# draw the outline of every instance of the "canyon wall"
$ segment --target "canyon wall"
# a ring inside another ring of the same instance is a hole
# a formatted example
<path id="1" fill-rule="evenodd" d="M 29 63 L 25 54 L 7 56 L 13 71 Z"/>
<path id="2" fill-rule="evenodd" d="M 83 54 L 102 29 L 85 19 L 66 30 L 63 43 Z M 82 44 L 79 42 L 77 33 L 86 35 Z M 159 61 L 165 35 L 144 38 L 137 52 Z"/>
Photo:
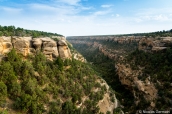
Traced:
<path id="1" fill-rule="evenodd" d="M 166 51 L 167 49 L 172 47 L 172 37 L 157 37 L 157 38 L 141 36 L 85 36 L 81 37 L 77 36 L 78 37 L 67 37 L 68 41 L 74 45 L 74 47 L 80 46 L 80 48 L 89 49 L 87 48 L 97 49 L 106 56 L 108 56 L 110 59 L 115 60 L 115 66 L 118 77 L 122 85 L 133 93 L 134 99 L 135 100 L 133 105 L 137 106 L 144 103 L 141 102 L 147 103 L 149 104 L 147 109 L 155 109 L 156 107 L 156 100 L 158 97 L 158 88 L 156 88 L 156 84 L 158 83 L 153 82 L 150 76 L 149 76 L 144 80 L 142 80 L 138 77 L 143 75 L 143 71 L 146 67 L 135 66 L 138 68 L 134 70 L 134 69 L 131 68 L 131 64 L 127 63 L 126 58 L 129 53 L 136 50 L 136 49 L 141 50 L 147 53 L 162 53 Z"/>
<path id="2" fill-rule="evenodd" d="M 23 54 L 21 55 L 26 56 L 30 54 L 34 54 L 37 52 L 35 51 L 40 51 L 50 60 L 52 60 L 58 57 L 65 58 L 71 58 L 71 54 L 70 49 L 69 49 L 67 44 L 65 38 L 62 38 L 56 41 L 51 38 L 47 37 L 41 38 L 21 37 L 14 36 L 10 37 L 7 37 L 4 36 L 0 37 L 0 56 L 1 58 L 9 52 L 14 48 L 17 52 Z"/>
<path id="3" fill-rule="evenodd" d="M 107 55 L 111 55 L 110 58 L 112 58 L 114 57 L 111 57 L 113 52 L 106 54 L 105 50 L 103 49 L 105 45 L 103 45 L 99 42 L 110 42 L 114 43 L 114 47 L 115 47 L 115 43 L 120 44 L 127 44 L 136 43 L 138 45 L 137 48 L 146 52 L 154 52 L 166 50 L 167 48 L 172 46 L 172 37 L 160 37 L 152 38 L 154 37 L 137 36 L 75 36 L 71 37 L 67 37 L 68 41 L 72 43 L 73 44 L 86 44 L 88 46 L 98 47 L 101 52 L 101 49 L 104 54 L 104 51 L 106 56 Z M 108 50 L 108 48 L 105 49 Z M 111 46 L 110 48 L 112 48 Z"/>

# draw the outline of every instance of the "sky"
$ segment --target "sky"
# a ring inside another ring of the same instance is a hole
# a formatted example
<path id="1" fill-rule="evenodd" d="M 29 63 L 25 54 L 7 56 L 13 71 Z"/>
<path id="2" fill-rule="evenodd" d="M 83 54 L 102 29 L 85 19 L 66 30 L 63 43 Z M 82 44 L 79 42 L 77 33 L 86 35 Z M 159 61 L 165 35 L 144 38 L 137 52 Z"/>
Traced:
<path id="1" fill-rule="evenodd" d="M 37 30 L 61 34 L 65 36 L 75 36 L 96 35 L 112 35 L 119 34 L 138 33 L 153 32 L 155 31 L 168 30 L 172 29 L 172 0 L 0 0 L 0 25 L 5 26 L 14 25 L 14 26 L 32 30 Z"/>

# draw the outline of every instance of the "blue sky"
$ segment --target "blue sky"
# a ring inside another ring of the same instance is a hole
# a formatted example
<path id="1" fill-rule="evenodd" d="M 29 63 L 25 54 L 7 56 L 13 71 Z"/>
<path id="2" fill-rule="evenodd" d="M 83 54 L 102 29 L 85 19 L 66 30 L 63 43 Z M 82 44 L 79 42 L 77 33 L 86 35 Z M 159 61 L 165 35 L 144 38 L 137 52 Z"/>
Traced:
<path id="1" fill-rule="evenodd" d="M 38 30 L 57 33 L 61 34 L 65 36 L 92 35 L 100 35 L 134 33 L 150 32 L 164 30 L 168 30 L 172 29 L 172 0 L 0 0 L 0 25 L 4 26 L 13 25 L 17 27 L 20 27 L 33 30 Z"/>

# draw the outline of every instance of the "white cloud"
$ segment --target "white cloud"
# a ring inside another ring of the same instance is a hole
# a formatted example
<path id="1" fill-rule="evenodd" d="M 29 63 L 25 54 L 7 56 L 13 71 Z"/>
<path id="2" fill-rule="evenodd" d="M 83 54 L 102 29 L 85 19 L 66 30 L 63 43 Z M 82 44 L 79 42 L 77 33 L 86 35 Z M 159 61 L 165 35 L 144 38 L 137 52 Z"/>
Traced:
<path id="1" fill-rule="evenodd" d="M 51 5 L 39 4 L 29 4 L 29 10 L 32 10 L 36 12 L 34 13 L 38 12 L 38 14 L 41 10 L 44 14 L 42 15 L 49 15 L 53 14 L 60 15 L 73 15 L 79 13 L 82 9 L 83 11 L 82 7 L 77 9 L 76 8 L 72 6 L 58 5 L 53 5 L 55 6 Z"/>
<path id="2" fill-rule="evenodd" d="M 70 5 L 78 5 L 78 3 L 82 0 L 54 0 L 61 3 L 64 3 Z"/>
<path id="3" fill-rule="evenodd" d="M 153 20 L 164 21 L 172 20 L 172 19 L 171 19 L 168 17 L 164 15 L 160 14 L 161 15 L 157 15 L 152 18 L 155 19 Z"/>
<path id="4" fill-rule="evenodd" d="M 2 10 L 9 13 L 15 13 L 13 14 L 19 13 L 24 9 L 19 8 L 15 8 L 7 7 L 0 7 L 0 10 Z"/>
<path id="5" fill-rule="evenodd" d="M 135 18 L 134 20 L 138 23 L 142 22 L 143 20 L 139 18 Z"/>
<path id="6" fill-rule="evenodd" d="M 102 8 L 108 8 L 114 5 L 109 5 L 105 4 L 107 5 L 101 5 Z"/>
<path id="7" fill-rule="evenodd" d="M 110 11 L 108 10 L 106 11 L 100 11 L 94 12 L 93 16 L 94 15 L 96 16 L 101 15 L 105 15 L 110 13 Z"/>
<path id="8" fill-rule="evenodd" d="M 142 16 L 138 19 L 145 21 L 172 21 L 172 19 L 170 15 L 158 14 L 160 15 L 148 15 Z"/>
<path id="9" fill-rule="evenodd" d="M 58 9 L 59 8 L 56 8 L 52 6 L 41 4 L 29 4 L 30 8 L 33 9 L 39 10 L 43 10 L 46 11 L 44 10 L 54 11 Z"/>
<path id="10" fill-rule="evenodd" d="M 116 17 L 119 17 L 121 15 L 117 14 L 116 13 Z"/>
<path id="11" fill-rule="evenodd" d="M 80 8 L 83 10 L 90 10 L 94 8 L 92 7 L 87 7 L 81 6 Z"/>
<path id="12" fill-rule="evenodd" d="M 68 24 L 69 23 L 73 22 L 71 20 L 67 20 Z"/>
<path id="13" fill-rule="evenodd" d="M 137 22 L 152 21 L 159 21 L 163 22 L 162 21 L 166 22 L 168 21 L 172 21 L 172 16 L 171 18 L 172 14 L 171 16 L 172 12 L 172 8 L 160 8 L 158 9 L 152 8 L 148 9 L 142 9 L 137 11 L 135 16 L 136 16 L 137 19 L 134 20 Z"/>

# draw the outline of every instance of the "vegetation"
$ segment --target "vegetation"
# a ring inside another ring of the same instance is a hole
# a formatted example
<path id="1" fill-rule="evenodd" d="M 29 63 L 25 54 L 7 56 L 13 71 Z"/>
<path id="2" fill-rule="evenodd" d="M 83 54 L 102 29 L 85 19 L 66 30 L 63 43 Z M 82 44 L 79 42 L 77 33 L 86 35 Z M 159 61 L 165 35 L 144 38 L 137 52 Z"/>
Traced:
<path id="1" fill-rule="evenodd" d="M 146 33 L 142 33 L 132 34 L 135 36 L 141 36 L 152 37 L 156 38 L 154 37 L 172 37 L 172 29 L 170 30 L 168 30 L 164 31 L 166 30 L 154 32 Z"/>
<path id="2" fill-rule="evenodd" d="M 32 36 L 33 38 L 40 37 L 46 37 L 59 36 L 63 36 L 61 35 L 56 33 L 52 33 L 40 31 L 34 30 L 28 30 L 18 27 L 19 28 L 15 28 L 15 26 L 0 26 L 0 36 Z"/>
<path id="3" fill-rule="evenodd" d="M 137 69 L 138 67 L 139 66 L 143 68 L 142 71 L 142 75 L 139 76 L 140 80 L 145 81 L 146 77 L 150 77 L 152 83 L 153 82 L 156 86 L 156 87 L 158 90 L 158 98 L 156 101 L 156 109 L 161 110 L 170 110 L 170 108 L 172 105 L 171 99 L 172 93 L 172 88 L 171 84 L 172 80 L 172 59 L 171 61 L 172 55 L 172 50 L 171 48 L 166 51 L 162 53 L 163 52 L 151 53 L 146 53 L 143 51 L 141 51 L 137 50 L 132 53 L 128 55 L 127 60 L 130 64 L 132 68 L 133 69 Z M 144 107 L 148 106 L 150 105 L 144 105 Z M 144 102 L 144 99 L 143 100 Z"/>
<path id="4" fill-rule="evenodd" d="M 0 111 L 0 113 L 8 113 L 9 109 L 11 109 L 16 112 L 24 114 L 25 113 L 40 114 L 44 113 L 55 114 L 82 114 L 80 113 L 87 114 L 91 114 L 98 113 L 99 109 L 97 106 L 98 101 L 102 99 L 105 91 L 104 86 L 103 87 L 96 81 L 98 77 L 95 74 L 94 70 L 90 68 L 88 64 L 78 61 L 74 59 L 69 59 L 63 60 L 59 58 L 55 61 L 51 61 L 47 60 L 43 54 L 39 52 L 34 56 L 28 56 L 26 60 L 22 60 L 22 55 L 18 55 L 13 48 L 12 51 L 8 54 L 6 59 L 1 61 L 0 66 L 0 109 L 4 107 L 8 110 L 4 111 Z M 92 91 L 92 87 L 99 88 L 99 91 L 95 92 Z M 81 107 L 77 107 L 77 106 L 82 103 Z M 87 97 L 87 99 L 83 100 L 84 97 Z"/>
<path id="5" fill-rule="evenodd" d="M 91 66 L 98 74 L 96 74 L 100 76 L 104 79 L 105 79 L 108 84 L 116 94 L 118 100 L 119 99 L 121 101 L 122 105 L 124 105 L 125 108 L 122 110 L 127 111 L 132 109 L 130 108 L 133 104 L 134 100 L 134 98 L 129 90 L 125 89 L 126 88 L 122 85 L 121 84 L 118 78 L 118 76 L 116 72 L 115 63 L 115 61 L 110 59 L 98 50 L 98 48 L 96 48 L 89 46 L 85 44 L 73 44 L 74 48 L 80 52 L 87 60 L 87 61 L 91 63 L 90 67 Z M 119 44 L 118 45 L 114 45 L 114 46 L 121 47 L 123 46 Z M 108 42 L 106 41 L 102 42 L 105 44 Z M 130 48 L 132 48 L 131 46 Z M 113 99 L 112 100 L 113 102 Z"/>
<path id="6" fill-rule="evenodd" d="M 123 44 L 109 40 L 89 38 L 91 39 L 84 38 L 86 39 L 82 39 L 82 41 L 89 42 L 97 42 L 103 46 L 105 51 L 110 50 L 115 50 L 120 51 L 123 53 L 118 53 L 118 55 L 126 56 L 126 60 L 124 57 L 124 60 L 120 61 L 121 63 L 125 62 L 126 64 L 130 64 L 131 68 L 134 70 L 138 70 L 139 68 L 143 68 L 142 73 L 137 77 L 144 82 L 146 78 L 150 77 L 151 81 L 156 87 L 158 91 L 158 99 L 155 99 L 156 104 L 155 109 L 160 110 L 169 110 L 172 105 L 171 97 L 172 95 L 172 84 L 171 86 L 172 79 L 171 74 L 172 76 L 172 50 L 170 46 L 166 52 L 147 53 L 143 51 L 139 51 L 137 48 L 137 42 L 123 43 L 125 44 Z M 134 102 L 134 98 L 129 90 L 126 90 L 124 86 L 119 82 L 118 76 L 116 73 L 115 64 L 117 61 L 117 59 L 113 60 L 109 59 L 107 55 L 106 57 L 97 47 L 93 47 L 93 46 L 89 44 L 89 45 L 81 43 L 80 44 L 76 43 L 72 44 L 76 50 L 77 49 L 87 60 L 92 65 L 94 70 L 98 72 L 101 77 L 106 80 L 111 87 L 116 93 L 117 99 L 119 99 L 122 104 L 124 107 L 123 111 L 126 112 L 135 113 L 136 110 L 143 109 L 150 107 L 150 102 L 145 99 L 141 94 L 142 93 L 135 93 L 139 95 L 140 101 L 138 105 L 136 106 Z M 170 36 L 172 31 L 170 30 L 171 31 L 156 32 L 147 34 L 148 37 Z M 117 109 L 113 112 L 118 112 Z M 146 32 L 145 34 L 143 33 L 142 35 L 146 35 Z M 141 44 L 144 45 L 146 44 Z M 136 89 L 138 88 L 133 88 Z"/>

